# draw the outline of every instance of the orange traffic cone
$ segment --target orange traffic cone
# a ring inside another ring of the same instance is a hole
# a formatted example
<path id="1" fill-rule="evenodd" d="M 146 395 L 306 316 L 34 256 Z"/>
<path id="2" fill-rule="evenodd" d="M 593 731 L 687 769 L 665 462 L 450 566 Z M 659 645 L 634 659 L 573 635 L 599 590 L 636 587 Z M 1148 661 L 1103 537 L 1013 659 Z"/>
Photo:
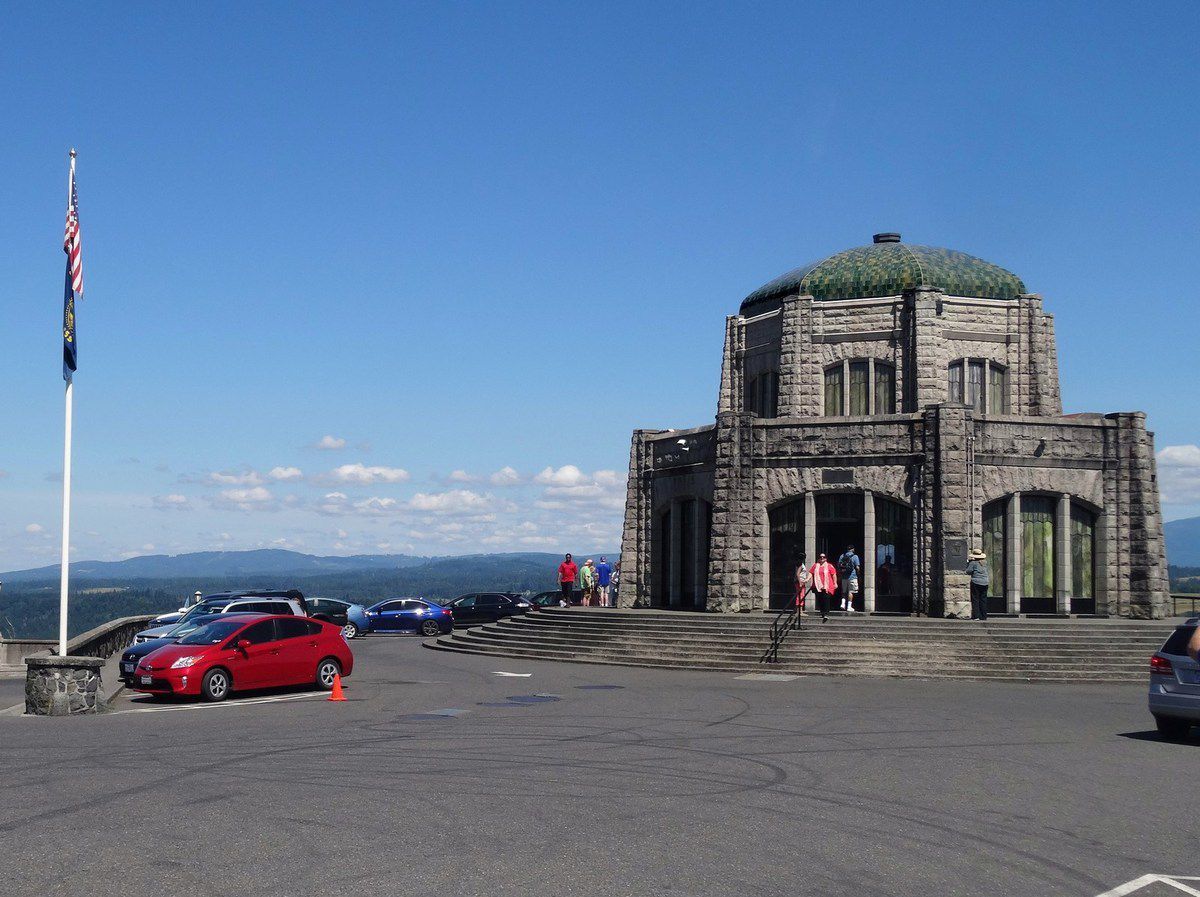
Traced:
<path id="1" fill-rule="evenodd" d="M 345 701 L 347 700 L 343 692 L 340 675 L 335 673 L 334 683 L 330 694 L 327 700 L 330 701 Z"/>

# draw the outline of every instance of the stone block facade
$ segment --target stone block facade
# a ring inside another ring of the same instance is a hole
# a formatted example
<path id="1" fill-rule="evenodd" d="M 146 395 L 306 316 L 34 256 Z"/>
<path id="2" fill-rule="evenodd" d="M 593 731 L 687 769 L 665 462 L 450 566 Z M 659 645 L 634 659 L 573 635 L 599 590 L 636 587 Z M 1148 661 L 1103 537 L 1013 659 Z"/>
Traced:
<path id="1" fill-rule="evenodd" d="M 1053 320 L 1037 295 L 1020 292 L 1006 298 L 956 295 L 922 282 L 895 295 L 821 299 L 797 293 L 754 305 L 727 319 L 715 425 L 680 431 L 639 430 L 633 435 L 622 551 L 622 605 L 680 607 L 723 612 L 753 611 L 786 605 L 789 568 L 823 550 L 833 559 L 852 540 L 863 561 L 858 607 L 863 611 L 964 616 L 970 613 L 966 550 L 991 546 L 991 612 L 1114 615 L 1155 619 L 1167 613 L 1167 580 L 1152 437 L 1142 413 L 1062 415 Z"/>

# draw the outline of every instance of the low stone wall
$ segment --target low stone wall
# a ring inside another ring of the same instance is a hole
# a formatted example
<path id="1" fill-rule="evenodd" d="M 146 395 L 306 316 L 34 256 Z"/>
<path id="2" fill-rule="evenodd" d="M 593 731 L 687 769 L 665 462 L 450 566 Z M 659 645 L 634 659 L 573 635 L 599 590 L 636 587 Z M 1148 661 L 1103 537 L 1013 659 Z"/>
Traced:
<path id="1" fill-rule="evenodd" d="M 104 708 L 100 693 L 103 659 L 95 657 L 79 657 L 39 656 L 26 658 L 27 670 L 25 697 L 27 714 L 53 716 L 62 716 L 100 712 Z"/>

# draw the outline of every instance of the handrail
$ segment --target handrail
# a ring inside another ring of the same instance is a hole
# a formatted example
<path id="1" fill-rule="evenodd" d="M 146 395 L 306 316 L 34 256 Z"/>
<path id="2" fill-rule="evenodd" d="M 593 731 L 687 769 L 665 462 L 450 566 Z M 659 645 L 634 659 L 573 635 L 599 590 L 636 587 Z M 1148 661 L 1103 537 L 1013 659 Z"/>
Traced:
<path id="1" fill-rule="evenodd" d="M 1196 614 L 1200 608 L 1200 594 L 1178 593 L 1171 593 L 1173 616 L 1179 616 L 1184 614 L 1180 609 L 1180 603 L 1184 601 L 1190 602 L 1191 607 L 1187 614 Z"/>
<path id="2" fill-rule="evenodd" d="M 794 630 L 799 631 L 801 626 L 798 606 L 793 606 L 789 610 L 778 613 L 770 628 L 770 644 L 758 662 L 773 664 L 778 663 L 778 650 L 788 633 Z"/>

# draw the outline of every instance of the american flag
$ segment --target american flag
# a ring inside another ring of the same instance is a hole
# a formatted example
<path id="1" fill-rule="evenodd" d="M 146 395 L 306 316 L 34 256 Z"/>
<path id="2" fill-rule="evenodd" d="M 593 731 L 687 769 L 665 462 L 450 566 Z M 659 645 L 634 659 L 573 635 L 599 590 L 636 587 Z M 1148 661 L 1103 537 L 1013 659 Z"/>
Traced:
<path id="1" fill-rule="evenodd" d="M 72 158 L 70 177 L 70 194 L 67 212 L 64 239 L 64 250 L 68 256 L 68 270 L 70 274 L 72 291 L 80 298 L 83 291 L 82 261 L 81 252 L 81 234 L 78 213 L 78 205 L 74 166 L 74 158 Z"/>
<path id="2" fill-rule="evenodd" d="M 69 197 L 63 246 L 66 256 L 62 328 L 63 338 L 63 379 L 68 382 L 72 380 L 78 363 L 75 306 L 76 297 L 81 296 L 83 287 L 81 249 L 81 236 L 78 212 L 75 172 L 75 153 L 72 149 L 69 182 Z"/>

